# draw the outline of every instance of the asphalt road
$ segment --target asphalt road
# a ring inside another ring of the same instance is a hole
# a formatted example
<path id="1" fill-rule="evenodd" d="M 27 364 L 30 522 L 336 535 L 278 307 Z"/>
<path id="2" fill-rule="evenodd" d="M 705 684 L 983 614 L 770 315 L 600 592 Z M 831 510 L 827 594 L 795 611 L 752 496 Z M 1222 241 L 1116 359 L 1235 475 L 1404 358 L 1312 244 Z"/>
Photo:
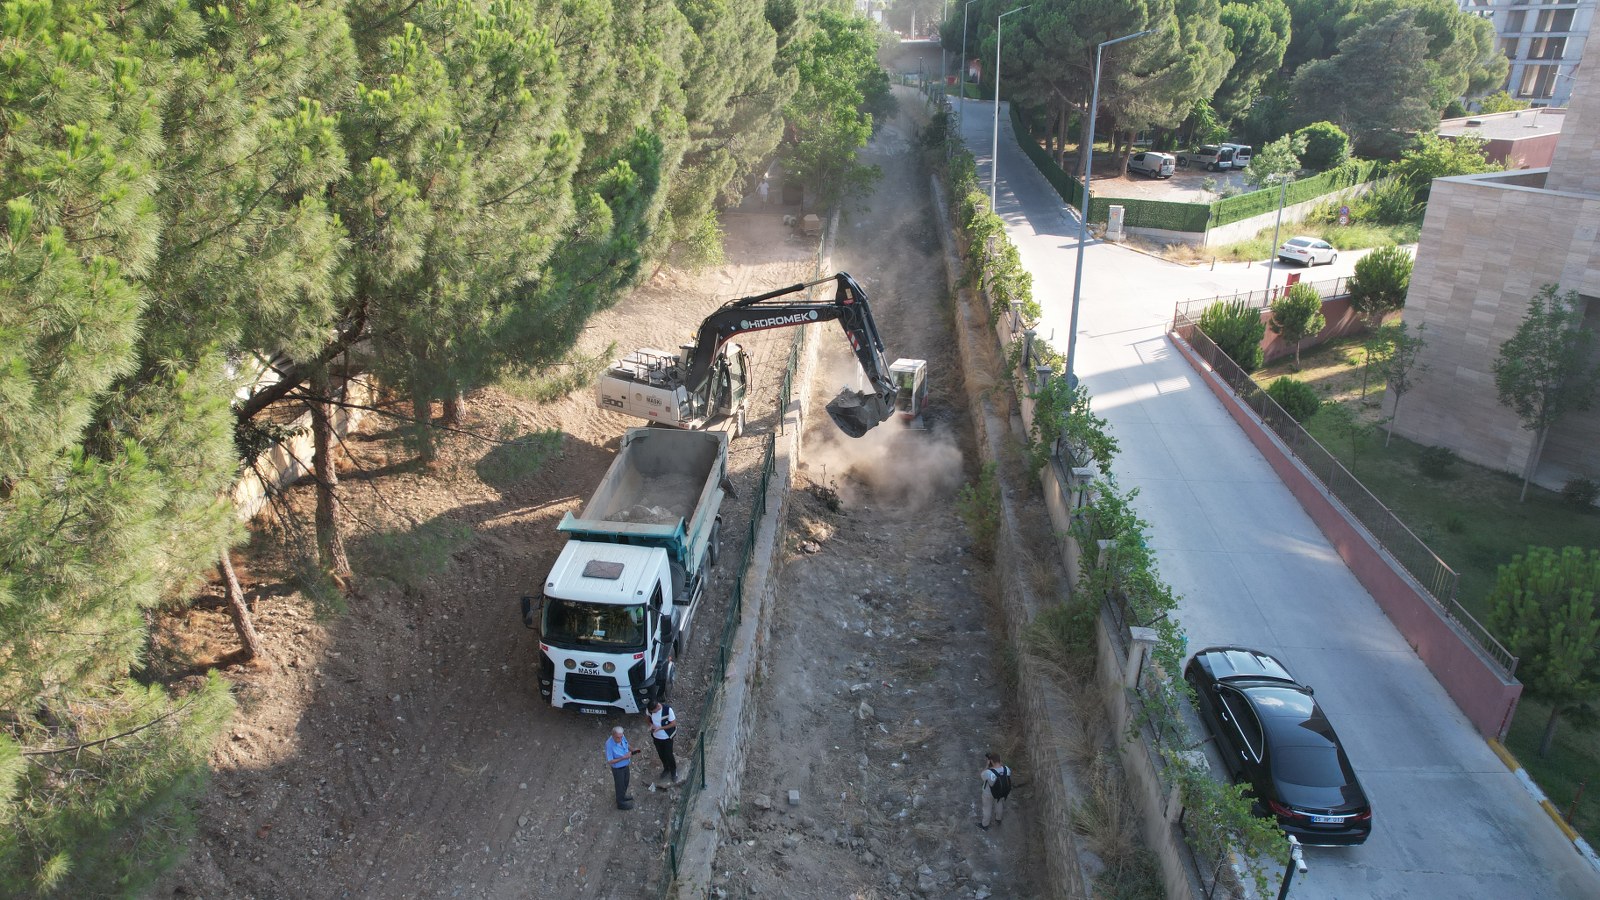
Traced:
<path id="1" fill-rule="evenodd" d="M 1187 268 L 1106 243 L 1091 243 L 1084 255 L 1076 370 L 1122 445 L 1115 471 L 1123 488 L 1139 488 L 1136 506 L 1149 525 L 1163 576 L 1183 598 L 1179 612 L 1192 650 L 1215 644 L 1243 644 L 1275 654 L 1311 686 L 1340 735 L 1375 807 L 1373 836 L 1360 848 L 1308 848 L 1309 875 L 1296 879 L 1290 895 L 1297 898 L 1600 898 L 1600 872 L 1577 852 L 1479 736 L 1216 400 L 1171 346 L 1164 332 L 1175 302 L 1265 287 L 1269 271 L 1260 264 Z M 1077 253 L 1077 222 L 1015 144 L 1002 109 L 997 206 L 1046 311 L 1039 333 L 1064 349 Z M 993 107 L 968 100 L 962 137 L 979 159 L 980 176 L 988 183 Z M 1316 269 L 1310 281 L 1349 274 L 1358 254 L 1341 254 L 1337 264 Z"/>

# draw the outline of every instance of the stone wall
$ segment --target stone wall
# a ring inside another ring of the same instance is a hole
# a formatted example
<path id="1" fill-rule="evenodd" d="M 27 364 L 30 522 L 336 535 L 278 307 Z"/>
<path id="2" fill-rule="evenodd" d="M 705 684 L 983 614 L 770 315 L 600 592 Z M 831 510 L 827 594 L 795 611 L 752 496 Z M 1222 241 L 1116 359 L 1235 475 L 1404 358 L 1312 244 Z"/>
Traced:
<path id="1" fill-rule="evenodd" d="M 1423 329 L 1427 343 L 1420 357 L 1416 388 L 1406 394 L 1395 431 L 1420 444 L 1446 446 L 1471 462 L 1520 473 L 1533 441 L 1515 414 L 1499 403 L 1492 370 L 1501 346 L 1520 326 L 1531 299 L 1546 282 L 1600 298 L 1600 256 L 1595 243 L 1600 230 L 1600 196 L 1557 192 L 1528 186 L 1530 178 L 1544 173 L 1532 172 L 1509 176 L 1496 174 L 1440 179 L 1434 182 L 1405 309 L 1406 322 Z M 1572 414 L 1567 427 L 1593 434 L 1600 410 Z M 1391 397 L 1385 412 L 1393 414 Z"/>

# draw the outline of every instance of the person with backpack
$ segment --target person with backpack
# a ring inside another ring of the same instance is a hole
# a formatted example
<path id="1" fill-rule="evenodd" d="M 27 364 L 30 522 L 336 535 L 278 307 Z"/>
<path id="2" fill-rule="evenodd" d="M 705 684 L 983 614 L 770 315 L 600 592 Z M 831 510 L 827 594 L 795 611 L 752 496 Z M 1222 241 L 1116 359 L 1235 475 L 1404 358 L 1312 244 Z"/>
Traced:
<path id="1" fill-rule="evenodd" d="M 651 735 L 657 752 L 663 766 L 663 771 L 657 782 L 665 784 L 680 784 L 673 746 L 673 738 L 677 725 L 675 715 L 670 706 L 661 703 L 659 699 L 652 699 L 647 706 L 651 724 Z"/>
<path id="2" fill-rule="evenodd" d="M 980 829 L 987 830 L 991 824 L 999 824 L 1003 817 L 1006 799 L 1011 791 L 1011 770 L 1002 764 L 998 754 L 991 752 L 986 754 L 986 764 L 980 775 L 982 786 L 982 820 L 979 824 Z"/>

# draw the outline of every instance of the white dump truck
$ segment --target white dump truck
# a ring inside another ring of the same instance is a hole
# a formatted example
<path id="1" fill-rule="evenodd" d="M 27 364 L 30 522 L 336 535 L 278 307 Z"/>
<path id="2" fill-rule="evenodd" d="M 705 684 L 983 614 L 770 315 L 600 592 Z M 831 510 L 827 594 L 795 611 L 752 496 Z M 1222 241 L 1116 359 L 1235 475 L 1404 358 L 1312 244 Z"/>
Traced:
<path id="1" fill-rule="evenodd" d="M 721 525 L 719 509 L 726 492 L 727 435 L 719 431 L 689 431 L 665 428 L 635 428 L 625 432 L 616 458 L 579 515 L 567 514 L 557 527 L 570 536 L 545 581 L 542 596 L 522 597 L 523 624 L 539 630 L 539 691 L 553 706 L 594 714 L 641 712 L 651 698 L 665 697 L 675 677 L 675 667 L 689 641 L 711 568 L 717 564 Z"/>

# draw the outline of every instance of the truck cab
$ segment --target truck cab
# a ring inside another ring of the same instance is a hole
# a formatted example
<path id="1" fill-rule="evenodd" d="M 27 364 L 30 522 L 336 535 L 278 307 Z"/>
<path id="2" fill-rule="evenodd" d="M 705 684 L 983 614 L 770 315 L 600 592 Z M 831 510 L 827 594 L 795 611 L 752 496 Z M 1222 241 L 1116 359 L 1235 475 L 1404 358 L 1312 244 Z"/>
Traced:
<path id="1" fill-rule="evenodd" d="M 688 646 L 695 616 L 719 554 L 721 519 L 717 512 L 730 487 L 726 475 L 728 436 L 721 432 L 642 427 L 629 430 L 620 443 L 618 455 L 579 514 L 566 513 L 557 528 L 569 537 L 545 579 L 541 597 L 522 597 L 523 625 L 539 629 L 538 691 L 553 706 L 587 713 L 640 712 L 650 699 L 665 697 L 674 679 L 676 664 Z"/>
<path id="2" fill-rule="evenodd" d="M 687 630 L 694 604 L 685 603 L 682 610 L 673 609 L 673 575 L 666 551 L 659 548 L 569 541 L 548 576 L 538 617 L 540 657 L 539 692 L 555 708 L 571 708 L 583 713 L 642 712 L 650 699 L 664 697 L 675 676 L 676 648 L 680 632 Z M 533 598 L 524 598 L 524 619 L 532 619 Z"/>

